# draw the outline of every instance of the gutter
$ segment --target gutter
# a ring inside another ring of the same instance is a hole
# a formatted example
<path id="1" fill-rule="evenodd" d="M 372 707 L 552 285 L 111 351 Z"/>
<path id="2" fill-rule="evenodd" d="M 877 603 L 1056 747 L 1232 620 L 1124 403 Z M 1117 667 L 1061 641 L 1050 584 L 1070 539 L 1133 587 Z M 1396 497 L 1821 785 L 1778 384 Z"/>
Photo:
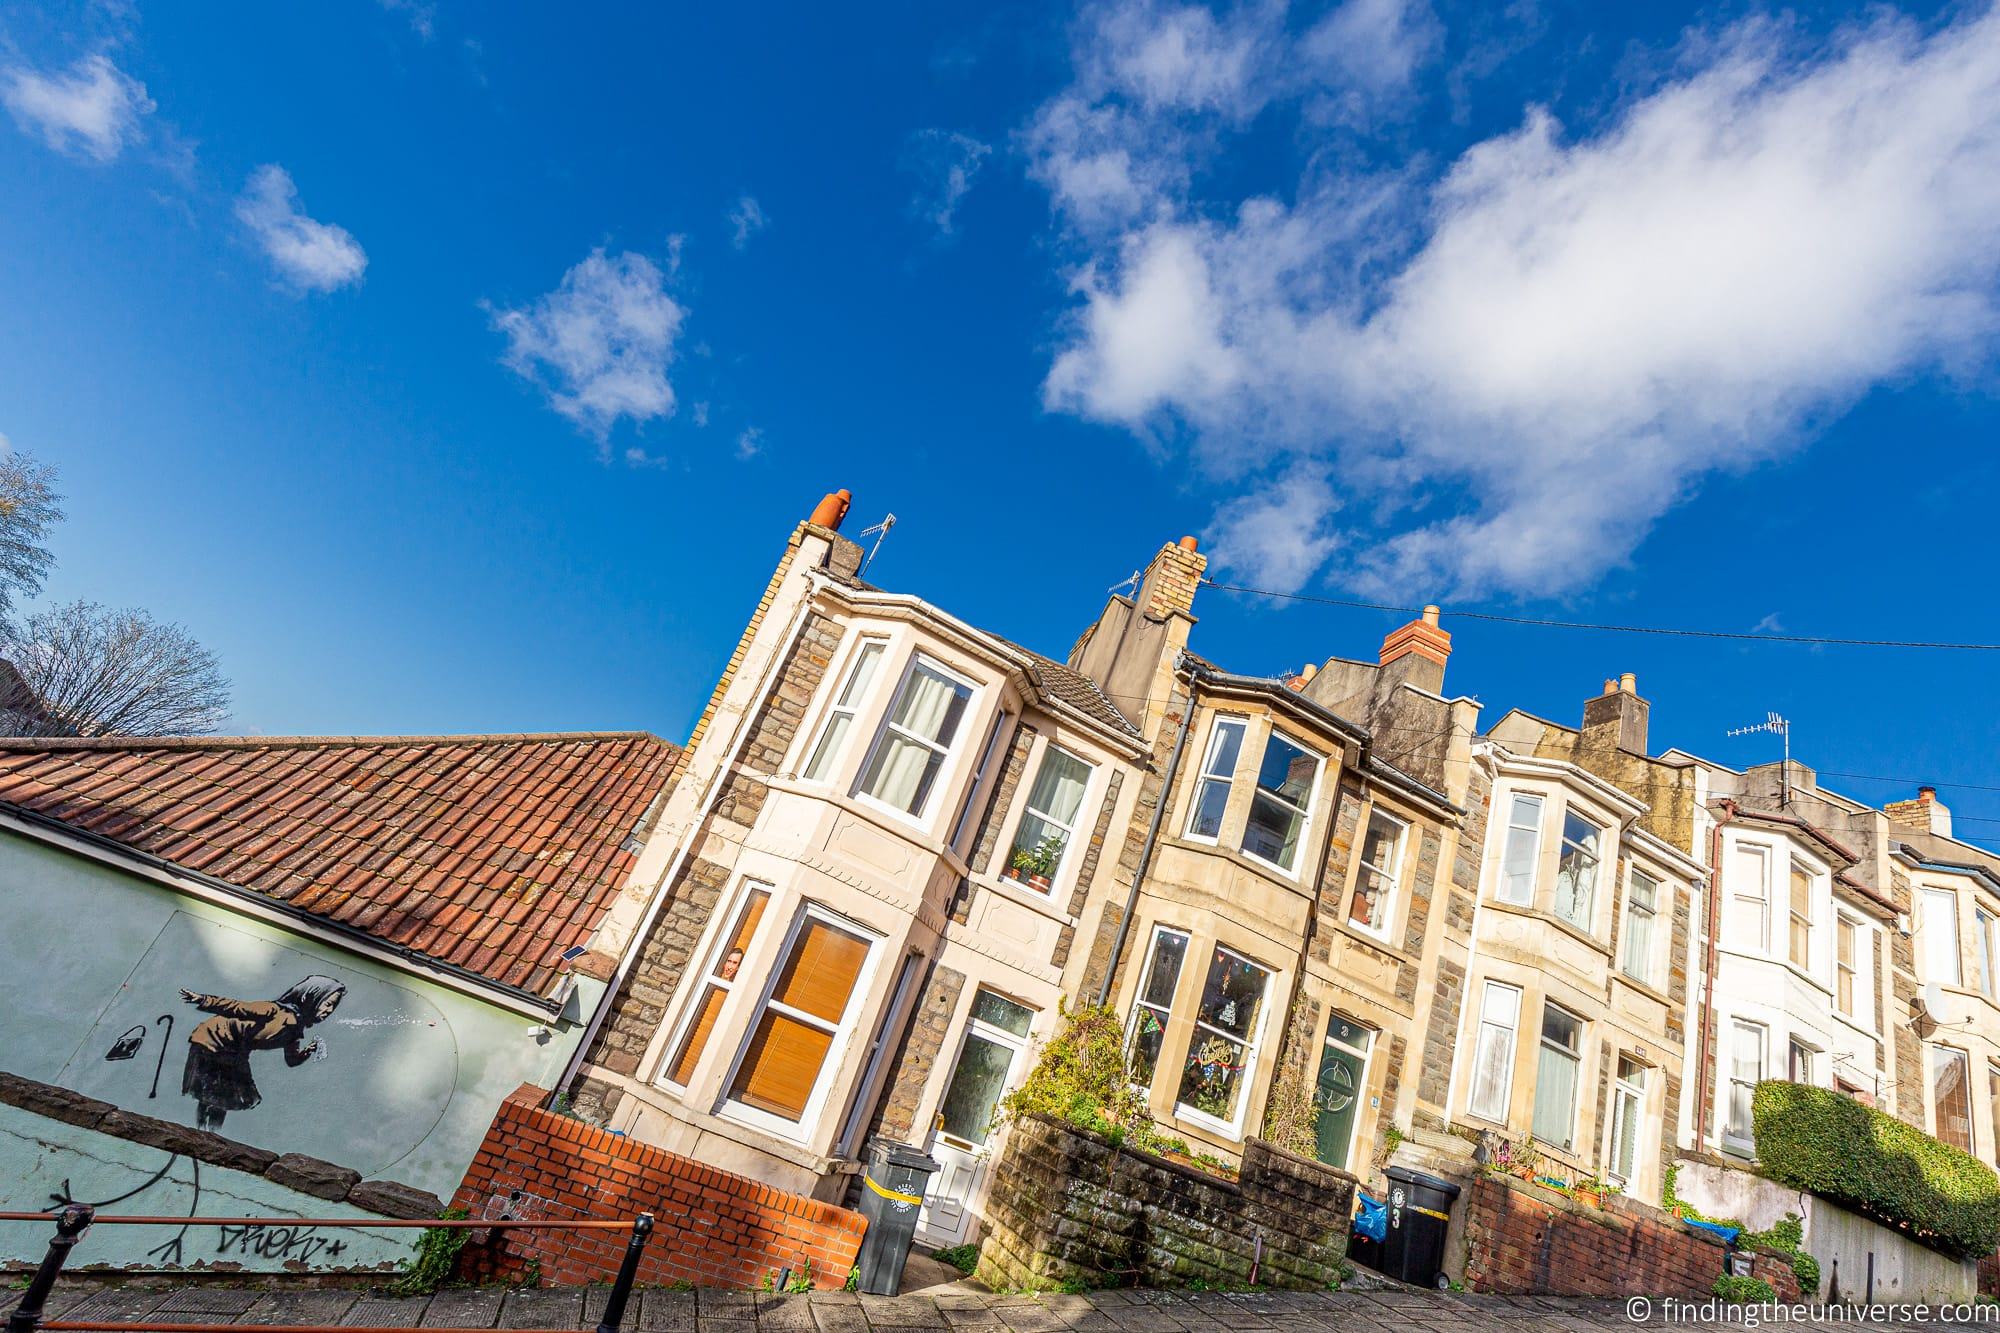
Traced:
<path id="1" fill-rule="evenodd" d="M 223 880 L 10 802 L 0 801 L 0 827 L 88 859 L 113 865 L 204 900 L 219 898 L 255 917 L 326 940 L 352 952 L 402 970 L 432 972 L 440 984 L 539 1020 L 560 1014 L 562 1001 L 494 980 L 472 970 Z"/>
<path id="2" fill-rule="evenodd" d="M 1187 699 L 1142 848 L 1141 855 L 1133 875 L 1119 926 L 1099 989 L 1096 1002 L 1099 1007 L 1107 1005 L 1120 960 L 1129 937 L 1138 898 L 1156 848 L 1161 824 L 1183 754 L 1195 707 L 1192 676 L 1201 672 L 1197 666 L 1189 673 Z M 1185 663 L 1187 655 L 1183 651 L 1175 664 L 1175 678 Z"/>

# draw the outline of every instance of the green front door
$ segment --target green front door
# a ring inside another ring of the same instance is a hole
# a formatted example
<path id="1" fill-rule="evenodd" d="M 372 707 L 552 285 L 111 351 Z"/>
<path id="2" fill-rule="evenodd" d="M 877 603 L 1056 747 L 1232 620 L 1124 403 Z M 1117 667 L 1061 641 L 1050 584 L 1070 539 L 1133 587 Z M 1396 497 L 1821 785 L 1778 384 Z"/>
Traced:
<path id="1" fill-rule="evenodd" d="M 1341 1169 L 1346 1167 L 1365 1082 L 1366 1052 L 1373 1033 L 1336 1015 L 1324 1045 L 1314 1095 L 1317 1110 L 1317 1157 L 1323 1162 Z"/>

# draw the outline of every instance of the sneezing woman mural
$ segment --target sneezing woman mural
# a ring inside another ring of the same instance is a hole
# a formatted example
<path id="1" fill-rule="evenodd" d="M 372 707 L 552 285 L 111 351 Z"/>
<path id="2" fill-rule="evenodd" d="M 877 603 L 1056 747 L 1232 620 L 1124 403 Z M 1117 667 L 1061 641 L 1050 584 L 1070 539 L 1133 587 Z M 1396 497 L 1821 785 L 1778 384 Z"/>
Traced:
<path id="1" fill-rule="evenodd" d="M 305 1030 L 330 1018 L 346 993 L 345 983 L 317 973 L 307 977 L 271 1001 L 248 1001 L 181 990 L 182 999 L 210 1015 L 191 1032 L 182 1092 L 197 1102 L 197 1127 L 207 1130 L 219 1130 L 228 1112 L 250 1110 L 263 1100 L 253 1077 L 251 1056 L 254 1051 L 282 1050 L 287 1067 L 296 1067 L 312 1059 L 320 1043 L 305 1039 Z"/>

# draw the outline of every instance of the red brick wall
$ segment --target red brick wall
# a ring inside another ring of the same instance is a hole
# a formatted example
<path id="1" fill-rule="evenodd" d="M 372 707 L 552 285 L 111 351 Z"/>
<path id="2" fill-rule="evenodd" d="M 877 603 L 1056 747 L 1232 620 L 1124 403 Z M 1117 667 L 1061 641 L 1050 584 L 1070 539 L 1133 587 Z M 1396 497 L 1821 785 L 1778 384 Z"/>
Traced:
<path id="1" fill-rule="evenodd" d="M 1602 1210 L 1583 1206 L 1559 1194 L 1507 1177 L 1485 1173 L 1476 1180 L 1469 1200 L 1467 1283 L 1475 1291 L 1503 1294 L 1558 1294 L 1592 1296 L 1706 1296 L 1724 1269 L 1724 1248 L 1719 1240 L 1693 1230 L 1670 1215 L 1619 1198 Z M 1798 1282 L 1786 1261 L 1760 1252 L 1754 1255 L 1754 1275 L 1771 1284 L 1779 1301 L 1799 1301 Z"/>
<path id="2" fill-rule="evenodd" d="M 547 1092 L 526 1084 L 503 1103 L 453 1202 L 475 1218 L 546 1220 L 624 1218 L 651 1211 L 657 1223 L 637 1276 L 643 1286 L 687 1281 L 699 1286 L 751 1288 L 783 1267 L 798 1273 L 809 1259 L 815 1286 L 840 1287 L 854 1264 L 866 1224 L 859 1214 L 727 1173 L 542 1109 Z M 478 1280 L 510 1278 L 536 1260 L 544 1282 L 564 1284 L 611 1281 L 618 1271 L 628 1239 L 627 1232 L 506 1229 L 467 1247 L 460 1265 L 465 1276 Z"/>

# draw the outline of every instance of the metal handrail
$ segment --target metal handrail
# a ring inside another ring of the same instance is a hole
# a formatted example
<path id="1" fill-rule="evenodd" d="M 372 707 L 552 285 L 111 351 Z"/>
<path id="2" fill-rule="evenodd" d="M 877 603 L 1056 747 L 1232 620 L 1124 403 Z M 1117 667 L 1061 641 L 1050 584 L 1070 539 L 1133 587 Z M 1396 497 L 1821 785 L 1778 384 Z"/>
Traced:
<path id="1" fill-rule="evenodd" d="M 307 1226 L 356 1228 L 624 1230 L 630 1233 L 625 1254 L 596 1329 L 598 1333 L 618 1333 L 628 1303 L 643 1251 L 654 1226 L 653 1214 L 643 1212 L 628 1220 L 406 1219 L 98 1216 L 91 1205 L 70 1202 L 57 1212 L 0 1212 L 0 1221 L 54 1221 L 57 1228 L 42 1262 L 7 1323 L 6 1333 L 55 1333 L 128 1333 L 141 1329 L 153 1333 L 219 1333 L 223 1330 L 275 1330 L 281 1327 L 289 1333 L 333 1333 L 333 1326 L 263 1325 L 141 1322 L 125 1324 L 90 1321 L 42 1321 L 47 1300 L 73 1249 L 93 1225 L 183 1225 L 208 1223 L 236 1226 Z M 388 1333 L 392 1330 L 345 1327 L 339 1333 Z M 436 1329 L 431 1333 L 471 1333 L 452 1329 Z"/>

